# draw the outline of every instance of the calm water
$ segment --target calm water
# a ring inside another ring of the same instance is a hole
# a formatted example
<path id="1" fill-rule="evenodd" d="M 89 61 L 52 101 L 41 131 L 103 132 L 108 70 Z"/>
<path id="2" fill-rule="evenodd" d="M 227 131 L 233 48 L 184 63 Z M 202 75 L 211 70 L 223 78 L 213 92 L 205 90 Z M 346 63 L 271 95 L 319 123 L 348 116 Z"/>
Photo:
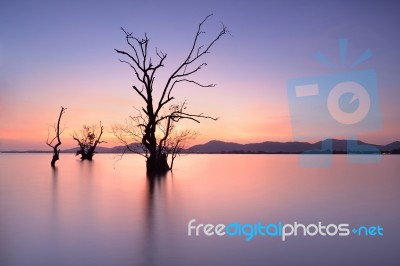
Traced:
<path id="1" fill-rule="evenodd" d="M 146 179 L 143 158 L 129 154 L 116 164 L 112 155 L 96 155 L 94 162 L 81 162 L 71 154 L 62 154 L 55 171 L 49 167 L 51 154 L 0 154 L 0 265 L 221 265 L 400 265 L 399 241 L 400 237 L 400 182 L 399 178 L 400 156 L 383 156 L 380 163 L 371 165 L 348 164 L 344 155 L 334 156 L 333 168 L 327 169 L 306 169 L 298 167 L 298 155 L 194 155 L 181 157 L 176 163 L 176 170 L 165 178 L 151 181 Z M 384 237 L 293 237 L 284 242 L 278 237 L 257 237 L 248 242 L 242 237 L 188 237 L 187 224 L 193 217 L 199 223 L 229 223 L 237 221 L 244 223 L 277 222 L 292 223 L 296 221 L 307 224 L 321 221 L 325 223 L 348 223 L 356 225 L 380 225 L 384 227 Z"/>

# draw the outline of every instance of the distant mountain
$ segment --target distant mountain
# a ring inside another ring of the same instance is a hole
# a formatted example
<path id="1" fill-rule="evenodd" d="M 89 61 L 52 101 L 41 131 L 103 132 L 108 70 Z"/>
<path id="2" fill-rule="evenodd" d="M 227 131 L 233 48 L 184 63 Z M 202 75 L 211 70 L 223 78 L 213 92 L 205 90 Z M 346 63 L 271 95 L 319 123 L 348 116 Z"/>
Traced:
<path id="1" fill-rule="evenodd" d="M 122 152 L 122 147 L 120 146 L 118 146 L 110 148 L 98 146 L 96 149 L 96 153 L 111 153 Z M 79 148 L 77 147 L 75 148 L 73 148 L 60 151 L 63 153 L 76 153 Z"/>
<path id="2" fill-rule="evenodd" d="M 258 143 L 244 144 L 243 147 L 244 151 L 249 152 L 254 152 L 275 153 L 298 153 L 307 150 L 317 149 L 317 146 L 315 144 L 311 144 L 307 142 L 277 142 L 265 141 L 267 142 Z"/>
<path id="3" fill-rule="evenodd" d="M 315 143 L 303 142 L 274 142 L 268 141 L 259 143 L 241 144 L 230 142 L 226 142 L 215 140 L 202 144 L 193 146 L 186 151 L 190 153 L 300 153 L 308 151 L 321 151 L 321 150 L 323 140 Z M 369 146 L 375 147 L 381 151 L 391 151 L 395 149 L 400 149 L 400 142 L 397 141 L 384 146 L 366 143 L 361 141 L 357 141 L 357 146 L 352 152 L 362 150 L 362 147 Z M 347 153 L 347 140 L 328 139 L 328 141 L 332 141 L 332 149 L 328 152 Z"/>
<path id="4" fill-rule="evenodd" d="M 195 153 L 217 153 L 248 152 L 252 153 L 261 152 L 276 153 L 281 152 L 299 152 L 310 149 L 313 149 L 314 145 L 309 143 L 303 142 L 272 142 L 268 141 L 260 143 L 241 144 L 230 142 L 226 142 L 215 140 L 199 145 L 195 145 L 188 149 L 188 152 Z"/>
<path id="5" fill-rule="evenodd" d="M 127 148 L 124 146 L 120 146 L 110 147 L 112 148 L 98 146 L 96 149 L 96 153 L 121 153 Z M 129 145 L 131 150 L 136 150 L 141 151 L 141 144 L 136 143 L 133 143 Z M 66 153 L 76 153 L 79 148 L 77 147 L 75 148 L 73 148 L 61 151 L 61 152 Z M 129 153 L 132 152 L 128 150 L 125 152 Z"/>
<path id="6" fill-rule="evenodd" d="M 396 149 L 400 149 L 400 141 L 397 141 L 393 142 L 384 146 L 383 146 L 381 150 L 388 151 L 390 151 Z"/>
<path id="7" fill-rule="evenodd" d="M 215 140 L 208 142 L 204 144 L 196 145 L 188 149 L 189 152 L 200 153 L 214 153 L 229 152 L 243 150 L 243 145 L 241 144 L 236 143 L 232 142 L 226 142 Z"/>
<path id="8" fill-rule="evenodd" d="M 213 140 L 206 143 L 205 144 L 195 145 L 183 152 L 186 153 L 203 153 L 208 154 L 231 153 L 301 153 L 305 152 L 316 153 L 342 153 L 362 151 L 362 147 L 376 147 L 380 152 L 400 153 L 400 141 L 396 141 L 385 145 L 379 145 L 367 143 L 361 141 L 357 141 L 357 145 L 360 145 L 354 150 L 347 151 L 347 140 L 327 139 L 332 142 L 332 146 L 331 150 L 321 150 L 323 141 L 319 141 L 314 143 L 304 142 L 276 142 L 268 141 L 257 143 L 241 144 L 233 142 L 226 142 L 217 140 Z M 99 146 L 96 150 L 97 153 L 121 153 L 125 150 L 125 146 L 117 146 L 109 148 Z M 23 153 L 27 152 L 32 153 L 52 152 L 48 151 L 3 151 L 3 153 Z M 134 143 L 129 145 L 132 150 L 142 151 L 142 145 L 138 143 Z M 60 151 L 66 153 L 76 153 L 78 147 L 70 149 Z M 124 152 L 130 153 L 130 151 L 128 150 Z M 369 152 L 366 148 L 365 152 Z"/>

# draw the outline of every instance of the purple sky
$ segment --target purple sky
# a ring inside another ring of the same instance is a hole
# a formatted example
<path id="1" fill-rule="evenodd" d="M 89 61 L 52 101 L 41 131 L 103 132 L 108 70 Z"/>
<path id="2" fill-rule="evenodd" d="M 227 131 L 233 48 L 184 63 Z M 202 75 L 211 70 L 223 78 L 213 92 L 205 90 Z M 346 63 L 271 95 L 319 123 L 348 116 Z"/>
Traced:
<path id="1" fill-rule="evenodd" d="M 353 70 L 349 65 L 333 70 L 315 59 L 315 53 L 321 51 L 336 63 L 340 60 L 337 39 L 348 38 L 348 63 L 353 62 L 369 47 L 375 55 L 355 69 L 374 68 L 377 73 L 378 85 L 383 126 L 379 131 L 367 133 L 359 138 L 382 145 L 400 139 L 400 119 L 398 112 L 400 73 L 400 30 L 399 4 L 394 1 L 240 1 L 148 1 L 110 1 L 106 4 L 101 1 L 66 1 L 62 4 L 51 1 L 1 1 L 0 6 L 0 150 L 15 149 L 46 149 L 44 142 L 47 136 L 47 127 L 55 121 L 61 105 L 69 108 L 64 118 L 66 147 L 74 146 L 70 136 L 74 130 L 79 130 L 83 124 L 92 124 L 100 120 L 108 127 L 115 123 L 123 122 L 132 112 L 132 106 L 140 106 L 140 99 L 130 88 L 133 83 L 133 75 L 126 66 L 118 62 L 119 56 L 113 49 L 127 49 L 120 26 L 140 37 L 146 32 L 150 38 L 150 48 L 158 47 L 168 54 L 165 68 L 160 80 L 186 56 L 199 22 L 210 13 L 215 14 L 207 23 L 205 28 L 209 38 L 218 33 L 221 21 L 229 28 L 232 36 L 227 36 L 218 42 L 207 57 L 208 66 L 195 77 L 203 83 L 216 83 L 218 87 L 202 89 L 181 87 L 176 89 L 176 96 L 181 101 L 188 99 L 190 109 L 194 112 L 204 111 L 221 118 L 217 122 L 207 121 L 199 125 L 187 125 L 201 132 L 198 143 L 213 139 L 242 142 L 253 142 L 269 140 L 288 141 L 293 140 L 286 89 L 286 81 L 291 78 L 318 75 Z"/>

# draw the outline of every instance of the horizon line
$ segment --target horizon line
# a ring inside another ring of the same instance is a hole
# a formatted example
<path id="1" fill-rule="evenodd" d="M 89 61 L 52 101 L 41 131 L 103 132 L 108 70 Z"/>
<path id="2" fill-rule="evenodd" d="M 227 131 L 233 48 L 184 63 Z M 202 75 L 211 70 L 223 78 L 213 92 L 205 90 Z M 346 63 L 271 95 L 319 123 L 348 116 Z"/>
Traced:
<path id="1" fill-rule="evenodd" d="M 231 141 L 227 141 L 215 139 L 210 140 L 200 144 L 191 145 L 188 149 L 187 147 L 186 150 L 188 150 L 195 146 L 204 145 L 213 141 L 217 141 L 227 143 L 239 144 L 240 145 L 259 144 L 268 142 L 273 143 L 301 143 L 316 144 L 316 143 L 328 140 L 339 141 L 347 141 L 352 139 L 343 139 L 327 138 L 322 140 L 314 141 L 300 141 L 296 140 L 286 141 L 269 141 L 269 140 L 257 142 L 252 142 L 242 143 Z M 0 150 L 0 153 L 42 153 L 53 152 L 49 150 L 35 149 L 29 149 L 25 150 L 17 149 L 8 149 L 6 150 Z M 400 142 L 399 140 L 395 140 L 390 142 L 386 144 L 379 144 L 371 143 L 358 139 L 356 139 L 356 141 L 365 143 L 365 144 L 377 146 L 386 146 L 393 143 Z M 108 149 L 112 149 L 118 147 L 123 147 L 126 145 L 120 145 L 116 144 L 115 146 L 110 147 L 98 146 L 98 148 Z M 72 152 L 67 150 L 77 149 L 80 147 L 75 146 L 73 147 L 68 147 L 60 151 L 63 152 L 68 151 L 67 153 Z M 136 143 L 132 143 L 128 145 L 131 145 Z"/>

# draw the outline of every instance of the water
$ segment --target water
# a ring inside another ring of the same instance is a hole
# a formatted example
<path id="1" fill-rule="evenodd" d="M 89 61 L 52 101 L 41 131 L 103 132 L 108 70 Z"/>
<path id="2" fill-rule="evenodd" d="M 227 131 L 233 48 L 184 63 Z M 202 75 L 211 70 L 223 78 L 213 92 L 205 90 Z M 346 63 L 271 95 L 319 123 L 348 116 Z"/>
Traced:
<path id="1" fill-rule="evenodd" d="M 334 156 L 333 168 L 327 169 L 305 169 L 299 167 L 297 155 L 192 155 L 179 158 L 174 172 L 161 179 L 147 180 L 142 157 L 128 154 L 116 164 L 113 155 L 96 155 L 93 162 L 81 162 L 71 154 L 62 154 L 54 172 L 50 166 L 51 154 L 0 154 L 0 265 L 351 265 L 400 265 L 398 246 L 400 239 L 400 205 L 399 156 L 383 156 L 380 163 L 371 165 L 348 164 L 344 155 Z M 321 237 L 292 237 L 283 242 L 280 237 L 256 237 L 247 242 L 243 236 L 229 237 L 188 236 L 187 225 L 192 218 L 198 223 L 228 224 L 237 221 L 242 223 L 275 222 L 292 223 L 296 221 L 304 223 L 347 223 L 355 225 L 380 225 L 384 227 L 384 237 Z"/>

